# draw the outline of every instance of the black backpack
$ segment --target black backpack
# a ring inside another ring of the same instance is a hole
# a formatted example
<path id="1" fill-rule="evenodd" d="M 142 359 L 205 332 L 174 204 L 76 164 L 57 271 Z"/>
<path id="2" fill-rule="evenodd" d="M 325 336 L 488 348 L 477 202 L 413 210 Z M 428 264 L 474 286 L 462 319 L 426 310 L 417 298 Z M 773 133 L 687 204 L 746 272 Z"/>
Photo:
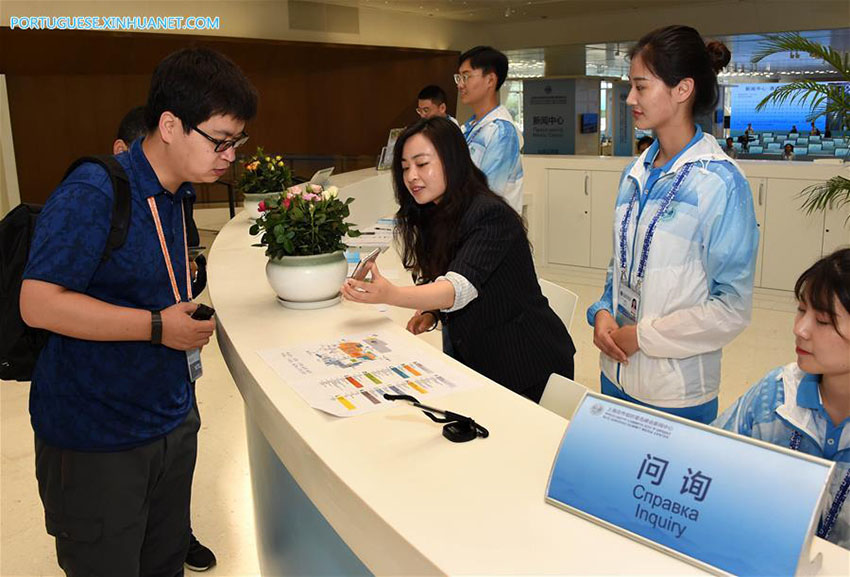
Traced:
<path id="1" fill-rule="evenodd" d="M 39 353 L 46 343 L 49 334 L 47 330 L 30 328 L 21 319 L 19 304 L 22 277 L 28 260 L 33 233 L 42 206 L 21 204 L 0 220 L 0 336 L 0 379 L 7 380 L 30 381 Z M 130 184 L 124 169 L 112 155 L 81 157 L 71 165 L 66 172 L 63 180 L 80 165 L 86 163 L 95 163 L 105 168 L 110 176 L 114 193 L 111 226 L 102 261 L 106 261 L 113 251 L 122 246 L 126 239 L 130 221 L 131 201 Z"/>

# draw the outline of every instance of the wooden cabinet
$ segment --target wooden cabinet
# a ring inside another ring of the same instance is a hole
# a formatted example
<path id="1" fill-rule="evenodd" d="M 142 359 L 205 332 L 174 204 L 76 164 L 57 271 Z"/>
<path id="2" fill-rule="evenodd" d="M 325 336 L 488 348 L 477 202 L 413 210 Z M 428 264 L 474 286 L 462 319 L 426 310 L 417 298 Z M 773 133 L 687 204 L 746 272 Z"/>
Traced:
<path id="1" fill-rule="evenodd" d="M 768 171 L 761 164 L 746 168 L 755 174 L 748 176 L 759 233 L 754 282 L 756 287 L 790 291 L 801 273 L 823 255 L 828 254 L 840 247 L 850 246 L 850 222 L 845 222 L 850 214 L 850 205 L 808 215 L 801 208 L 803 201 L 799 194 L 806 188 L 830 177 L 818 166 L 793 166 L 789 163 L 777 164 Z M 556 267 L 564 265 L 594 269 L 607 269 L 612 253 L 614 223 L 613 216 L 622 167 L 607 164 L 603 167 L 543 167 L 539 170 L 540 185 L 545 192 L 539 214 L 541 222 L 544 226 L 545 261 L 542 265 Z"/>
<path id="2" fill-rule="evenodd" d="M 591 228 L 590 171 L 550 169 L 546 171 L 547 208 L 546 221 L 547 226 L 546 233 L 547 255 L 549 263 L 587 267 L 590 266 L 590 252 Z"/>
<path id="3" fill-rule="evenodd" d="M 617 172 L 610 172 L 596 171 L 591 173 L 591 231 L 590 266 L 594 268 L 607 269 L 612 255 L 613 245 L 614 212 L 621 173 Z"/>
<path id="4" fill-rule="evenodd" d="M 549 169 L 547 173 L 547 243 L 548 263 L 607 269 L 612 253 L 612 238 L 614 207 L 617 196 L 620 172 Z"/>
<path id="5" fill-rule="evenodd" d="M 754 278 L 754 284 L 760 287 L 762 272 L 762 264 L 764 248 L 764 243 L 765 227 L 764 227 L 766 208 L 766 196 L 767 178 L 748 178 L 749 184 L 751 189 L 756 219 L 759 230 L 759 245 L 757 251 L 757 259 Z"/>
<path id="6" fill-rule="evenodd" d="M 803 200 L 798 196 L 802 190 L 819 181 L 790 179 L 772 179 L 767 179 L 766 193 L 767 197 L 764 231 L 764 243 L 761 279 L 758 285 L 765 288 L 784 290 L 792 290 L 799 275 L 822 255 L 824 231 L 824 213 L 820 211 L 808 216 L 800 207 Z"/>
<path id="7" fill-rule="evenodd" d="M 847 216 L 850 216 L 850 205 L 845 205 L 840 209 L 828 209 L 825 215 L 823 242 L 822 254 L 827 255 L 840 248 L 850 247 L 850 221 Z"/>

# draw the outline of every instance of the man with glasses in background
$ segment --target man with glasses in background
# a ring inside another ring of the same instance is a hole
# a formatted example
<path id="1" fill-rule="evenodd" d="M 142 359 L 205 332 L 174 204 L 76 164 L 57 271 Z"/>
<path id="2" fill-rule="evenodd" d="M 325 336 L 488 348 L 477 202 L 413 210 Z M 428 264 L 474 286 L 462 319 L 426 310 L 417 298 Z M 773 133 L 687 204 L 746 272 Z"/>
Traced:
<path id="1" fill-rule="evenodd" d="M 416 111 L 421 118 L 444 117 L 452 121 L 455 125 L 459 125 L 458 121 L 447 112 L 447 96 L 444 90 L 440 87 L 436 85 L 428 85 L 421 90 L 418 95 L 418 101 Z"/>
<path id="2" fill-rule="evenodd" d="M 454 77 L 462 102 L 473 109 L 473 115 L 461 128 L 468 145 L 473 162 L 487 177 L 490 188 L 505 199 L 510 206 L 522 215 L 523 196 L 522 191 L 523 172 L 520 155 L 522 137 L 506 107 L 500 104 L 499 91 L 508 74 L 508 59 L 504 54 L 488 46 L 478 46 L 460 55 L 458 72 Z"/>
<path id="3" fill-rule="evenodd" d="M 216 322 L 191 318 L 197 307 L 193 304 L 183 199 L 194 197 L 191 182 L 215 182 L 235 160 L 235 148 L 246 142 L 245 123 L 256 115 L 257 93 L 242 72 L 227 58 L 204 47 L 180 50 L 163 59 L 154 72 L 145 109 L 146 138 L 133 142 L 127 154 L 116 156 L 129 180 L 131 207 L 126 242 L 103 259 L 113 208 L 112 180 L 101 166 L 88 163 L 77 167 L 50 196 L 38 220 L 21 291 L 21 314 L 26 324 L 51 331 L 35 367 L 30 392 L 30 413 L 35 435 L 36 475 L 48 533 L 55 537 L 58 562 L 67 575 L 181 576 L 189 545 L 189 505 L 200 424 L 193 383 L 201 374 L 200 349 L 209 342 Z"/>

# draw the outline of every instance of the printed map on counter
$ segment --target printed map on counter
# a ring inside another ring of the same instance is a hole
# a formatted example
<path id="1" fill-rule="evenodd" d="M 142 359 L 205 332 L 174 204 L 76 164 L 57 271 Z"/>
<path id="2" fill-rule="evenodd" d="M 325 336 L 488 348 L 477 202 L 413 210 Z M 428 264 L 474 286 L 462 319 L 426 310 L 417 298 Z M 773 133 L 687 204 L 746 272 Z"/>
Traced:
<path id="1" fill-rule="evenodd" d="M 394 402 L 383 399 L 384 393 L 412 395 L 423 402 L 438 396 L 478 386 L 456 373 L 446 363 L 430 358 L 426 361 L 417 353 L 392 336 L 381 333 L 374 333 L 328 342 L 257 351 L 259 355 L 311 406 L 334 415 L 344 417 L 357 415 L 391 406 Z"/>

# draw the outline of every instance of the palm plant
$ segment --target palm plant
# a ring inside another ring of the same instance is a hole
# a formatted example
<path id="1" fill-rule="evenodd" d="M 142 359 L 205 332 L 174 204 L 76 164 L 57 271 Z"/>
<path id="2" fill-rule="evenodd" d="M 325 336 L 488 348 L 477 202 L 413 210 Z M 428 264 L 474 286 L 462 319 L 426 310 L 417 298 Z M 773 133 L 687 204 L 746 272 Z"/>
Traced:
<path id="1" fill-rule="evenodd" d="M 770 105 L 780 106 L 786 102 L 808 104 L 811 110 L 808 120 L 813 121 L 822 116 L 833 119 L 846 132 L 850 127 L 850 84 L 841 83 L 824 84 L 811 80 L 798 80 L 779 87 L 766 97 L 757 105 L 756 110 L 761 110 Z M 755 63 L 772 54 L 790 52 L 806 53 L 814 58 L 818 58 L 833 68 L 842 81 L 850 83 L 850 55 L 840 53 L 831 47 L 808 40 L 798 33 L 792 32 L 766 36 L 758 51 L 751 60 Z M 839 208 L 850 203 L 850 179 L 840 176 L 835 176 L 827 181 L 806 188 L 799 195 L 804 199 L 802 207 L 808 214 L 818 210 L 822 211 L 830 207 Z"/>

